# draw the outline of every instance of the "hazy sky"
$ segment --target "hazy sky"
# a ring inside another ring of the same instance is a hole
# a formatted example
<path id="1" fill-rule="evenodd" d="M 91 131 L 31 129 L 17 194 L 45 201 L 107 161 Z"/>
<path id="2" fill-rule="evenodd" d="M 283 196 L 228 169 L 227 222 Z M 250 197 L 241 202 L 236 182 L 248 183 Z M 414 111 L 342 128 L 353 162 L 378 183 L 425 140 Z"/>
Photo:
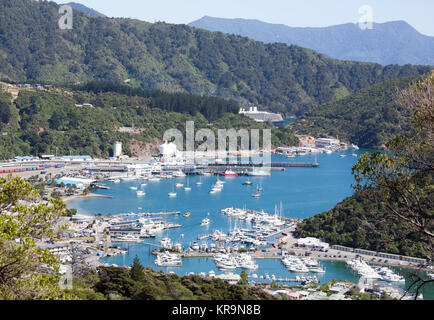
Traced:
<path id="1" fill-rule="evenodd" d="M 358 11 L 361 6 L 368 5 L 373 8 L 373 22 L 382 22 L 398 20 L 405 20 L 423 34 L 434 36 L 434 0 L 428 0 L 303 0 L 71 0 L 72 1 L 81 3 L 111 17 L 124 17 L 135 18 L 149 22 L 164 21 L 171 23 L 189 23 L 206 15 L 215 17 L 256 19 L 272 23 L 278 23 L 296 27 L 319 27 L 340 24 L 350 22 L 358 22 L 361 16 Z M 62 1 L 56 0 L 57 3 L 65 3 L 70 1 Z"/>

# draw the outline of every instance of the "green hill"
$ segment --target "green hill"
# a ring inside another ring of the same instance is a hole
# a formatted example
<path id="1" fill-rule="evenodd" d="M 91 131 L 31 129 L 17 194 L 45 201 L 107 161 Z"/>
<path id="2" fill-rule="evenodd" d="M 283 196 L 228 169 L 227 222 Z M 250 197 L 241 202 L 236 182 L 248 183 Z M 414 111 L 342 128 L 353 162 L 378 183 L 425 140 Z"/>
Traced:
<path id="1" fill-rule="evenodd" d="M 97 275 L 91 273 L 74 281 L 74 289 L 67 291 L 84 300 L 103 300 L 107 299 L 116 300 L 239 300 L 274 300 L 275 298 L 265 292 L 261 289 L 245 285 L 233 285 L 223 280 L 215 278 L 205 278 L 198 276 L 179 276 L 175 274 L 169 274 L 155 271 L 150 268 L 145 268 L 139 265 L 134 266 L 130 271 L 123 268 L 115 267 L 99 267 Z"/>
<path id="2" fill-rule="evenodd" d="M 130 19 L 93 17 L 74 10 L 73 30 L 61 30 L 58 25 L 59 18 L 58 5 L 53 2 L 41 2 L 26 0 L 2 0 L 0 4 L 0 78 L 23 82 L 33 80 L 42 82 L 66 84 L 95 80 L 121 83 L 127 81 L 134 86 L 139 86 L 145 89 L 156 89 L 232 98 L 240 102 L 250 102 L 265 106 L 272 110 L 292 114 L 297 113 L 379 82 L 400 77 L 417 75 L 428 72 L 430 66 L 391 65 L 384 67 L 378 64 L 332 60 L 311 50 L 279 43 L 266 44 L 243 37 L 198 29 L 183 25 L 174 25 L 163 23 L 149 23 Z"/>
<path id="3" fill-rule="evenodd" d="M 158 146 L 166 129 L 175 128 L 185 132 L 185 121 L 194 121 L 196 130 L 203 128 L 209 128 L 215 132 L 224 128 L 245 129 L 256 128 L 261 129 L 269 127 L 272 131 L 272 142 L 275 146 L 284 145 L 298 145 L 298 140 L 289 128 L 275 128 L 271 125 L 257 123 L 244 116 L 228 112 L 232 109 L 238 110 L 239 106 L 235 102 L 211 97 L 202 97 L 177 93 L 166 93 L 159 91 L 147 91 L 120 86 L 115 88 L 117 92 L 109 91 L 112 85 L 92 83 L 81 87 L 81 90 L 54 88 L 48 91 L 21 89 L 17 97 L 11 102 L 11 94 L 0 87 L 0 154 L 2 159 L 9 159 L 18 155 L 28 155 L 55 154 L 56 150 L 58 154 L 88 154 L 95 157 L 107 157 L 112 154 L 112 146 L 115 141 L 123 142 L 125 154 L 137 156 L 146 149 L 150 152 Z M 121 129 L 125 127 L 137 128 L 131 132 Z M 93 106 L 83 107 L 75 105 L 90 104 Z M 184 112 L 175 112 L 181 107 Z M 125 94 L 118 93 L 125 90 Z"/>
<path id="4" fill-rule="evenodd" d="M 390 218 L 392 217 L 385 218 L 385 208 L 378 205 L 370 201 L 361 193 L 356 194 L 344 200 L 329 211 L 318 214 L 305 220 L 297 226 L 297 235 L 301 237 L 316 237 L 324 240 L 333 245 L 341 245 L 351 247 L 424 258 L 428 257 L 430 252 L 430 242 L 419 235 L 415 234 L 405 237 L 401 236 L 404 234 L 409 234 L 412 229 L 410 226 L 401 220 Z"/>
<path id="5" fill-rule="evenodd" d="M 410 131 L 410 115 L 407 109 L 403 108 L 396 103 L 396 90 L 405 88 L 420 77 L 406 77 L 406 78 L 391 80 L 362 89 L 347 97 L 329 102 L 314 109 L 304 115 L 291 125 L 298 133 L 316 136 L 330 136 L 337 137 L 348 142 L 354 143 L 361 147 L 370 148 L 382 148 L 387 141 L 398 134 L 408 134 Z"/>

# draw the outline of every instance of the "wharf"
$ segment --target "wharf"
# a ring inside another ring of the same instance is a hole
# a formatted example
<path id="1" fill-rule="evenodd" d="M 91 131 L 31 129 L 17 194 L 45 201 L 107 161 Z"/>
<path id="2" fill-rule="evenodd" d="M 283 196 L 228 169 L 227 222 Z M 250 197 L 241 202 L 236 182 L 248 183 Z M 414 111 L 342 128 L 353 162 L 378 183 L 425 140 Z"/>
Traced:
<path id="1" fill-rule="evenodd" d="M 319 167 L 319 163 L 315 162 L 274 162 L 268 163 L 258 162 L 256 163 L 254 162 L 243 163 L 239 162 L 235 163 L 228 162 L 230 163 L 216 163 L 208 164 L 208 167 L 214 167 L 219 168 L 227 166 L 232 167 L 245 167 L 250 168 L 257 167 L 274 168 L 297 167 Z"/>
<path id="2" fill-rule="evenodd" d="M 133 217 L 139 217 L 158 216 L 177 215 L 181 214 L 181 212 L 177 211 L 173 211 L 175 212 L 169 212 L 149 213 L 131 213 L 115 214 L 98 217 L 96 218 L 99 219 L 112 219 L 116 218 Z"/>
<path id="3" fill-rule="evenodd" d="M 291 218 L 285 217 L 280 217 L 283 221 L 295 223 L 299 223 L 301 221 L 298 219 Z M 248 209 L 245 209 L 246 212 L 252 214 L 261 214 L 262 212 L 260 211 Z"/>

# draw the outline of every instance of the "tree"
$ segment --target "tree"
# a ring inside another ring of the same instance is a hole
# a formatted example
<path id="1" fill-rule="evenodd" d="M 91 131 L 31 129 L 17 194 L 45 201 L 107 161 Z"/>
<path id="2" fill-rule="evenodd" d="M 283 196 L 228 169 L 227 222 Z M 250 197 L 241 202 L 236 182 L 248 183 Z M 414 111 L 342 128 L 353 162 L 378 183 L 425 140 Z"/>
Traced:
<path id="1" fill-rule="evenodd" d="M 133 265 L 130 270 L 130 275 L 132 279 L 136 281 L 143 282 L 144 278 L 144 268 L 140 263 L 140 261 L 137 255 L 136 255 L 133 262 Z"/>
<path id="2" fill-rule="evenodd" d="M 37 247 L 37 240 L 53 237 L 57 232 L 53 227 L 59 217 L 65 213 L 65 205 L 62 201 L 51 198 L 47 203 L 43 203 L 37 191 L 25 179 L 10 176 L 6 179 L 0 178 L 0 299 L 50 299 L 73 298 L 73 296 L 64 294 L 58 284 L 58 260 L 48 250 Z"/>
<path id="3" fill-rule="evenodd" d="M 243 286 L 248 286 L 248 275 L 246 271 L 244 270 L 243 270 L 240 275 L 240 280 L 238 281 L 238 285 Z"/>
<path id="4" fill-rule="evenodd" d="M 434 253 L 433 247 L 434 233 L 434 208 L 433 204 L 434 194 L 433 172 L 434 168 L 434 145 L 433 141 L 434 125 L 434 72 L 423 82 L 419 81 L 406 90 L 401 91 L 398 95 L 398 100 L 402 106 L 409 109 L 412 113 L 412 134 L 410 138 L 398 136 L 386 144 L 390 152 L 386 154 L 382 153 L 365 153 L 352 169 L 357 183 L 354 188 L 358 191 L 363 191 L 367 198 L 387 209 L 384 215 L 377 217 L 387 223 L 398 223 L 408 225 L 407 231 L 398 236 L 402 239 L 411 239 L 416 237 L 429 243 L 428 249 L 424 251 L 428 264 L 432 264 Z M 414 274 L 414 281 L 410 287 L 416 288 L 416 297 L 424 284 L 434 281 L 434 279 L 424 279 Z"/>

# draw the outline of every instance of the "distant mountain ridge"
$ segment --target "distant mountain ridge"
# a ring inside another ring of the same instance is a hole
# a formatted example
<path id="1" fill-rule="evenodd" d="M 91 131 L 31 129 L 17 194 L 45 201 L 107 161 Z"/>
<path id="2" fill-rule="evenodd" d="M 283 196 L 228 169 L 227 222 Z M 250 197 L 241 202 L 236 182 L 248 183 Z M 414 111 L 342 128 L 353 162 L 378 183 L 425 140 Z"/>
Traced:
<path id="1" fill-rule="evenodd" d="M 372 29 L 361 30 L 357 24 L 351 23 L 320 28 L 307 28 L 291 27 L 280 24 L 271 24 L 257 20 L 239 19 L 225 19 L 206 16 L 196 21 L 190 22 L 190 26 L 211 31 L 217 31 L 244 36 L 267 43 L 279 42 L 296 45 L 314 50 L 335 59 L 368 62 L 375 62 L 383 65 L 394 64 L 404 65 L 405 64 L 434 65 L 434 37 L 430 37 L 420 33 L 404 21 L 395 21 L 383 23 L 374 23 Z"/>
<path id="2" fill-rule="evenodd" d="M 68 5 L 75 10 L 79 11 L 86 14 L 90 15 L 94 17 L 106 17 L 105 15 L 93 9 L 79 3 L 71 2 L 67 3 L 64 4 L 67 5 Z"/>

